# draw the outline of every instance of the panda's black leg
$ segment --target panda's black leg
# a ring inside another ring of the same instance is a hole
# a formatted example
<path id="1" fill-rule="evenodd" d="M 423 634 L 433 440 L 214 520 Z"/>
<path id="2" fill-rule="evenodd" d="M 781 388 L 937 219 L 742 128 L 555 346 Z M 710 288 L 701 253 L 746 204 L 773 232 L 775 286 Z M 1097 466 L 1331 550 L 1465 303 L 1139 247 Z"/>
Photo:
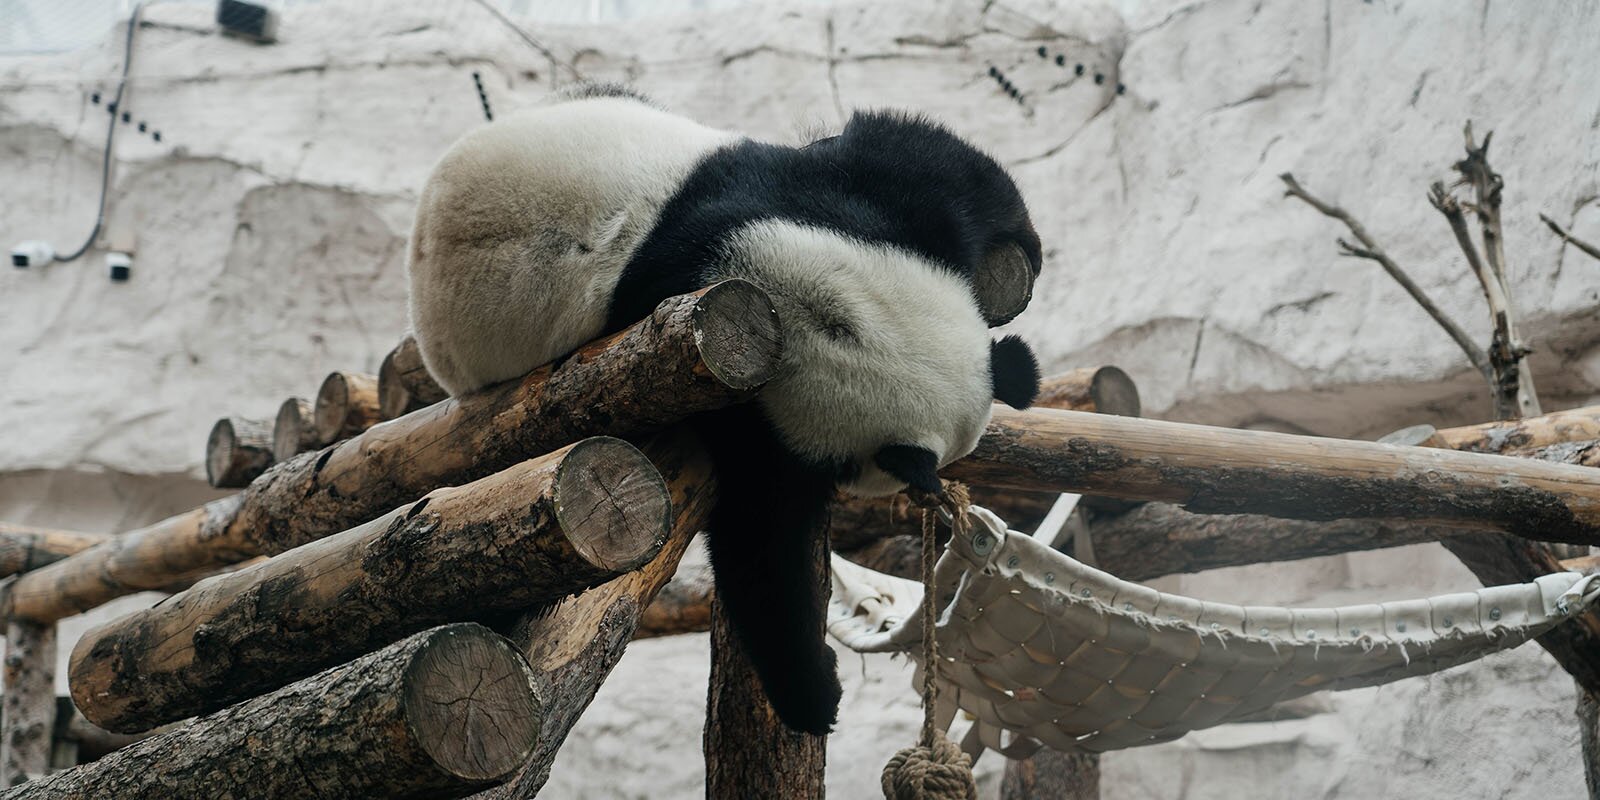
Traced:
<path id="1" fill-rule="evenodd" d="M 825 555 L 829 504 L 835 491 L 832 477 L 799 461 L 781 448 L 774 432 L 752 405 L 712 415 L 697 425 L 716 463 L 720 497 L 710 520 L 708 539 L 717 595 L 737 641 L 741 644 L 779 718 L 790 727 L 807 733 L 826 734 L 834 724 L 842 691 L 837 676 L 835 655 L 823 639 L 826 614 L 827 571 Z"/>

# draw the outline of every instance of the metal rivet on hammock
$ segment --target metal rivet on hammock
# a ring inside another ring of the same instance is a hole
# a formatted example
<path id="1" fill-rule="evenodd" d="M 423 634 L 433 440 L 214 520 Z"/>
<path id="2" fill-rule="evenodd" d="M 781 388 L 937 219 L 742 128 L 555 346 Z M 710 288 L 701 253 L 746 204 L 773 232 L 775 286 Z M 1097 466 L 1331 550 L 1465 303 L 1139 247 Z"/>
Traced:
<path id="1" fill-rule="evenodd" d="M 1350 634 L 1352 637 L 1356 637 L 1360 635 L 1360 629 L 1353 627 L 1350 630 Z"/>
<path id="2" fill-rule="evenodd" d="M 986 556 L 992 551 L 994 544 L 994 539 L 985 532 L 979 532 L 974 535 L 971 540 L 971 544 L 975 554 L 982 556 Z"/>
<path id="3" fill-rule="evenodd" d="M 1264 637 L 1269 635 L 1271 633 L 1267 627 L 1262 627 L 1259 631 L 1259 635 Z"/>
<path id="4" fill-rule="evenodd" d="M 1018 566 L 1020 562 L 1020 558 L 1014 555 L 1008 559 L 1007 563 L 1008 567 L 1014 568 Z"/>
<path id="5" fill-rule="evenodd" d="M 1088 598 L 1092 596 L 1091 590 L 1084 588 L 1080 593 L 1083 598 Z"/>
<path id="6" fill-rule="evenodd" d="M 1499 620 L 1501 617 L 1501 611 L 1499 607 L 1492 607 L 1489 613 L 1490 620 Z"/>
<path id="7" fill-rule="evenodd" d="M 1444 627 L 1449 628 L 1453 627 L 1453 618 L 1446 616 L 1442 620 Z"/>
<path id="8" fill-rule="evenodd" d="M 1130 602 L 1125 602 L 1123 607 L 1125 611 L 1129 612 L 1133 612 L 1135 610 L 1133 604 Z"/>
<path id="9" fill-rule="evenodd" d="M 1396 623 L 1396 630 L 1399 632 L 1406 632 L 1406 624 L 1403 620 Z"/>
<path id="10" fill-rule="evenodd" d="M 1306 636 L 1307 639 L 1315 639 L 1317 635 L 1315 630 L 1313 629 L 1307 631 Z"/>
<path id="11" fill-rule="evenodd" d="M 1213 630 L 1219 630 L 1221 626 L 1219 622 L 1212 622 L 1209 627 Z"/>
<path id="12" fill-rule="evenodd" d="M 1049 584 L 1053 583 L 1055 579 L 1054 573 L 1046 573 L 1045 578 L 1046 583 Z"/>

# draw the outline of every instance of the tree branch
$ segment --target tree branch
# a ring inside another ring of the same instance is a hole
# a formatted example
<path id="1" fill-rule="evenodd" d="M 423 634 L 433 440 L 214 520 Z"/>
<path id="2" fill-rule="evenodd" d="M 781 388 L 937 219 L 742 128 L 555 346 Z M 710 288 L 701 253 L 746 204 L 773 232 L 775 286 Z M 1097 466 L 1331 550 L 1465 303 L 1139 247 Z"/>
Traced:
<path id="1" fill-rule="evenodd" d="M 1574 236 L 1549 217 L 1541 213 L 1539 217 L 1552 231 L 1566 243 L 1571 245 L 1593 258 L 1600 259 L 1600 248 Z"/>
<path id="2" fill-rule="evenodd" d="M 1298 198 L 1326 216 L 1342 221 L 1363 247 L 1356 247 L 1343 240 L 1338 241 L 1345 254 L 1375 261 L 1433 318 L 1460 347 L 1474 367 L 1488 378 L 1493 375 L 1488 356 L 1466 333 L 1459 325 L 1435 304 L 1426 294 L 1382 249 L 1359 222 L 1343 209 L 1320 200 L 1304 189 L 1289 172 L 1279 175 L 1287 187 L 1286 196 Z"/>

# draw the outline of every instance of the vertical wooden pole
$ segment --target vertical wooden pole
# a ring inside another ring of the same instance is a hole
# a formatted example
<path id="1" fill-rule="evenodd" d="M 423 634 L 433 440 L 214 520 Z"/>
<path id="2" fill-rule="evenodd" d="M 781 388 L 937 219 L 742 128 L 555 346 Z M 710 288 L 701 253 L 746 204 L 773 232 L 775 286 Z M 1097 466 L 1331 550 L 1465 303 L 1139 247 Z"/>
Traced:
<path id="1" fill-rule="evenodd" d="M 1008 760 L 1001 784 L 1000 800 L 1097 800 L 1100 796 L 1100 770 L 1098 754 L 1084 753 L 1063 753 L 1048 749 L 1042 749 L 1027 759 Z"/>
<path id="2" fill-rule="evenodd" d="M 1590 800 L 1600 800 L 1600 770 L 1596 770 L 1600 762 L 1600 699 L 1586 690 L 1582 685 L 1577 685 L 1577 706 L 1576 711 L 1580 726 L 1581 756 L 1584 763 L 1587 794 Z"/>
<path id="3" fill-rule="evenodd" d="M 12 621 L 6 627 L 6 643 L 3 729 L 0 733 L 0 786 L 11 787 L 48 772 L 56 713 L 54 686 L 56 659 L 56 632 L 54 624 L 37 624 Z"/>
<path id="4" fill-rule="evenodd" d="M 768 702 L 756 674 L 732 632 L 719 600 L 712 600 L 711 661 L 706 724 L 703 743 L 708 800 L 822 800 L 824 791 L 826 737 L 799 733 L 784 726 Z M 820 597 L 826 602 L 828 574 L 826 537 L 819 537 L 814 557 L 823 565 L 818 571 L 825 583 Z"/>

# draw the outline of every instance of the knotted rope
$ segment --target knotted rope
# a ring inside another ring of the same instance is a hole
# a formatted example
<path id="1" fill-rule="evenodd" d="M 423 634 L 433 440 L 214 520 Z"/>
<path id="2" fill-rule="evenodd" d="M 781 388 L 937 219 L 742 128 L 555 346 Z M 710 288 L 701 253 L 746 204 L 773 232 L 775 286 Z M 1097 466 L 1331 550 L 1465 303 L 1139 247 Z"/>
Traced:
<path id="1" fill-rule="evenodd" d="M 966 514 L 970 501 L 966 487 L 958 483 L 946 483 L 942 498 L 915 498 L 922 507 L 922 551 L 921 578 L 924 590 L 921 608 L 923 643 L 923 665 L 922 700 L 924 715 L 919 746 L 899 750 L 884 768 L 881 781 L 886 800 L 976 800 L 977 792 L 969 756 L 937 729 L 935 708 L 939 659 L 935 631 L 937 611 L 934 587 L 934 570 L 937 553 L 935 516 L 929 506 L 942 507 L 950 513 L 953 537 L 965 536 L 970 524 Z"/>

